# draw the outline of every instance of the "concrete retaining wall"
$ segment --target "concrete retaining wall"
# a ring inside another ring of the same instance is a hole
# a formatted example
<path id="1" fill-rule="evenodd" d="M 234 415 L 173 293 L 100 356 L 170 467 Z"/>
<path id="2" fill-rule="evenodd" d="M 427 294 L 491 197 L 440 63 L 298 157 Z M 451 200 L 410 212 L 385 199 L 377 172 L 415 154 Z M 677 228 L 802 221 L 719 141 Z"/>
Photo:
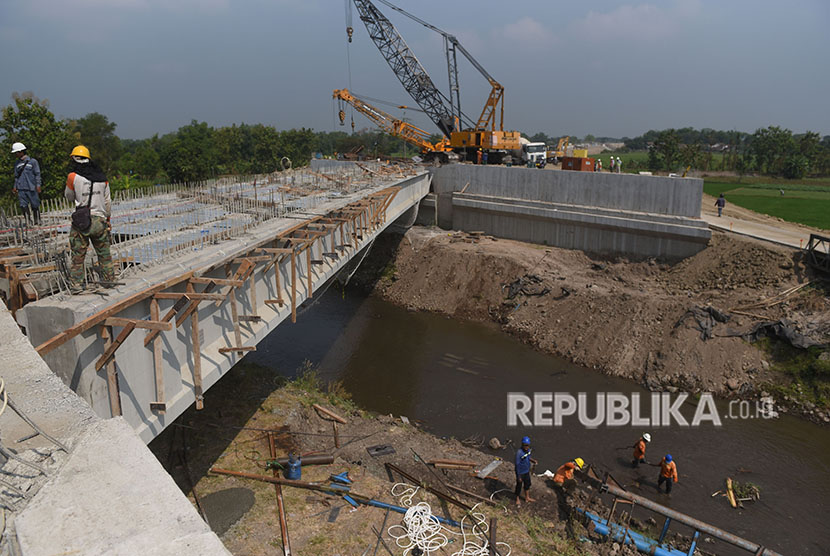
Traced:
<path id="1" fill-rule="evenodd" d="M 421 202 L 419 224 L 438 224 L 441 228 L 483 232 L 500 237 L 604 254 L 618 254 L 637 257 L 683 258 L 698 252 L 708 244 L 711 234 L 706 224 L 699 218 L 702 195 L 702 180 L 619 174 L 465 165 L 458 164 L 441 167 L 433 171 L 433 194 Z"/>
<path id="2" fill-rule="evenodd" d="M 583 206 L 600 207 L 656 214 L 663 214 L 699 218 L 702 198 L 702 180 L 698 178 L 675 178 L 621 174 L 531 169 L 518 167 L 484 166 L 463 164 L 441 166 L 433 171 L 433 191 L 439 194 L 460 191 L 469 183 L 465 193 Z"/>

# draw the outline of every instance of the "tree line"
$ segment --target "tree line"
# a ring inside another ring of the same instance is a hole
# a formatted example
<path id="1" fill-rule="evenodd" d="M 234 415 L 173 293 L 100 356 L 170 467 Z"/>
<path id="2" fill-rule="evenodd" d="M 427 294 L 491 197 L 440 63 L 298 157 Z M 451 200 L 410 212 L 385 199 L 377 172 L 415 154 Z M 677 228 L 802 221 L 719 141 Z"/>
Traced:
<path id="1" fill-rule="evenodd" d="M 736 131 L 696 130 L 692 128 L 670 129 L 659 131 L 652 130 L 641 136 L 625 142 L 626 150 L 648 150 L 646 166 L 653 171 L 677 171 L 688 167 L 704 171 L 724 171 L 735 172 L 741 175 L 753 172 L 763 175 L 799 179 L 809 176 L 825 176 L 830 174 L 830 136 L 821 137 L 818 133 L 810 131 L 795 135 L 791 130 L 775 126 L 757 129 L 753 134 Z"/>
<path id="2" fill-rule="evenodd" d="M 12 194 L 14 157 L 11 153 L 12 142 L 21 141 L 27 146 L 28 153 L 39 161 L 43 179 L 42 197 L 52 198 L 62 195 L 69 166 L 69 153 L 76 144 L 84 144 L 90 149 L 93 160 L 100 165 L 109 178 L 112 189 L 151 186 L 158 183 L 188 183 L 224 175 L 271 173 L 280 170 L 282 157 L 289 157 L 294 167 L 307 164 L 315 152 L 326 156 L 360 150 L 362 155 L 374 157 L 417 154 L 415 150 L 400 140 L 378 131 L 365 130 L 352 134 L 340 131 L 319 133 L 307 128 L 284 130 L 261 124 L 238 124 L 215 128 L 204 122 L 193 121 L 174 132 L 139 140 L 119 138 L 116 134 L 117 125 L 102 114 L 94 112 L 77 119 L 58 119 L 49 109 L 48 101 L 39 99 L 30 93 L 14 94 L 11 104 L 3 108 L 0 115 L 0 163 L 5 170 L 0 171 L 0 191 L 5 203 L 13 202 Z"/>
<path id="3" fill-rule="evenodd" d="M 358 151 L 365 157 L 414 155 L 416 150 L 401 140 L 379 131 L 367 129 L 350 134 L 343 131 L 319 132 L 304 128 L 279 131 L 273 126 L 244 123 L 215 128 L 204 122 L 193 121 L 173 132 L 138 140 L 119 138 L 116 134 L 117 125 L 102 114 L 94 112 L 77 119 L 58 119 L 49 109 L 48 101 L 39 99 L 30 93 L 14 93 L 11 104 L 0 110 L 0 162 L 7 170 L 0 172 L 0 198 L 6 203 L 13 202 L 12 194 L 14 158 L 10 151 L 13 142 L 22 141 L 41 165 L 43 184 L 42 197 L 53 198 L 62 194 L 69 163 L 68 154 L 76 144 L 86 144 L 94 159 L 106 172 L 114 189 L 150 186 L 157 183 L 188 183 L 228 174 L 262 174 L 280 170 L 282 157 L 288 157 L 295 166 L 306 165 L 315 152 L 326 156 Z M 686 128 L 649 131 L 639 137 L 622 139 L 625 150 L 648 151 L 647 161 L 626 163 L 629 170 L 676 171 L 689 167 L 705 171 L 757 172 L 761 174 L 797 178 L 813 175 L 830 175 L 830 136 L 821 137 L 815 132 L 796 134 L 775 125 L 752 133 Z M 558 138 L 540 132 L 530 136 L 531 140 L 555 144 Z M 589 136 L 585 140 L 606 141 L 614 138 Z M 441 138 L 433 135 L 433 143 Z"/>

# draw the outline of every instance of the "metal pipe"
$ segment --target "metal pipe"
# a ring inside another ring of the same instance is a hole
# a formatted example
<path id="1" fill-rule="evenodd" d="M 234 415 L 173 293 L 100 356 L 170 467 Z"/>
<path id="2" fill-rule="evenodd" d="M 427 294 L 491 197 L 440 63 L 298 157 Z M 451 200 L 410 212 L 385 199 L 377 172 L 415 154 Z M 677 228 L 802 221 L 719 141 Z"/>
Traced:
<path id="1" fill-rule="evenodd" d="M 613 523 L 606 523 L 606 520 L 590 512 L 577 508 L 577 511 L 581 513 L 591 520 L 590 526 L 593 526 L 593 532 L 603 536 L 607 536 L 623 544 L 627 544 L 632 543 L 640 551 L 653 556 L 686 556 L 686 553 L 675 549 L 658 546 L 656 542 L 633 531 L 629 531 L 626 537 L 621 526 Z"/>
<path id="2" fill-rule="evenodd" d="M 647 498 L 632 493 L 608 483 L 604 483 L 598 479 L 587 477 L 587 481 L 595 481 L 597 487 L 608 492 L 613 495 L 633 502 L 652 511 L 659 513 L 669 518 L 710 536 L 751 552 L 757 556 L 782 556 L 781 554 L 709 524 L 657 503 Z"/>

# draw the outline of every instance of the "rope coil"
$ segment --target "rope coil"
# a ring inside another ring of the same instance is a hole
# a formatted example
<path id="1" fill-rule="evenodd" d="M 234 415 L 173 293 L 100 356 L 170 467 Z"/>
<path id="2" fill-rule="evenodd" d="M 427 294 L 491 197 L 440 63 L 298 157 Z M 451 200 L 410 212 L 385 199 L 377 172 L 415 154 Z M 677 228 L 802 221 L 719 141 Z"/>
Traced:
<path id="1" fill-rule="evenodd" d="M 423 501 L 412 506 L 414 497 L 421 488 L 404 483 L 396 483 L 391 490 L 392 495 L 398 499 L 401 506 L 408 508 L 404 516 L 402 525 L 391 525 L 386 532 L 395 540 L 397 546 L 405 550 L 403 555 L 407 556 L 416 548 L 428 555 L 439 550 L 451 542 L 449 535 L 463 538 L 461 548 L 450 556 L 489 556 L 489 542 L 487 536 L 489 529 L 485 514 L 476 510 L 479 504 L 473 507 L 460 521 L 461 532 L 458 533 L 442 525 L 432 513 L 430 505 Z M 508 544 L 503 542 L 495 542 L 506 549 L 506 553 L 501 549 L 502 556 L 510 556 L 512 550 Z M 474 523 L 467 523 L 470 518 Z"/>

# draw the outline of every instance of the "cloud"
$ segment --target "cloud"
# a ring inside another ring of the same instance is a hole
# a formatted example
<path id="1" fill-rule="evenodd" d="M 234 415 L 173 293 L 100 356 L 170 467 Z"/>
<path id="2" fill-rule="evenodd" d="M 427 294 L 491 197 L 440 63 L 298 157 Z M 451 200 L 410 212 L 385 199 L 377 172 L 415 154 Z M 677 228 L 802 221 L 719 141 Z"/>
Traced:
<path id="1" fill-rule="evenodd" d="M 521 46 L 531 46 L 536 48 L 549 46 L 555 41 L 555 37 L 550 29 L 547 28 L 538 21 L 526 16 L 512 23 L 508 24 L 495 32 L 497 39 L 504 39 L 509 44 Z"/>
<path id="2" fill-rule="evenodd" d="M 680 0 L 668 7 L 648 3 L 623 5 L 609 12 L 589 11 L 586 16 L 570 24 L 567 30 L 567 34 L 577 40 L 595 42 L 623 41 L 628 42 L 657 42 L 677 34 L 688 20 L 696 17 L 700 10 L 699 0 Z"/>

